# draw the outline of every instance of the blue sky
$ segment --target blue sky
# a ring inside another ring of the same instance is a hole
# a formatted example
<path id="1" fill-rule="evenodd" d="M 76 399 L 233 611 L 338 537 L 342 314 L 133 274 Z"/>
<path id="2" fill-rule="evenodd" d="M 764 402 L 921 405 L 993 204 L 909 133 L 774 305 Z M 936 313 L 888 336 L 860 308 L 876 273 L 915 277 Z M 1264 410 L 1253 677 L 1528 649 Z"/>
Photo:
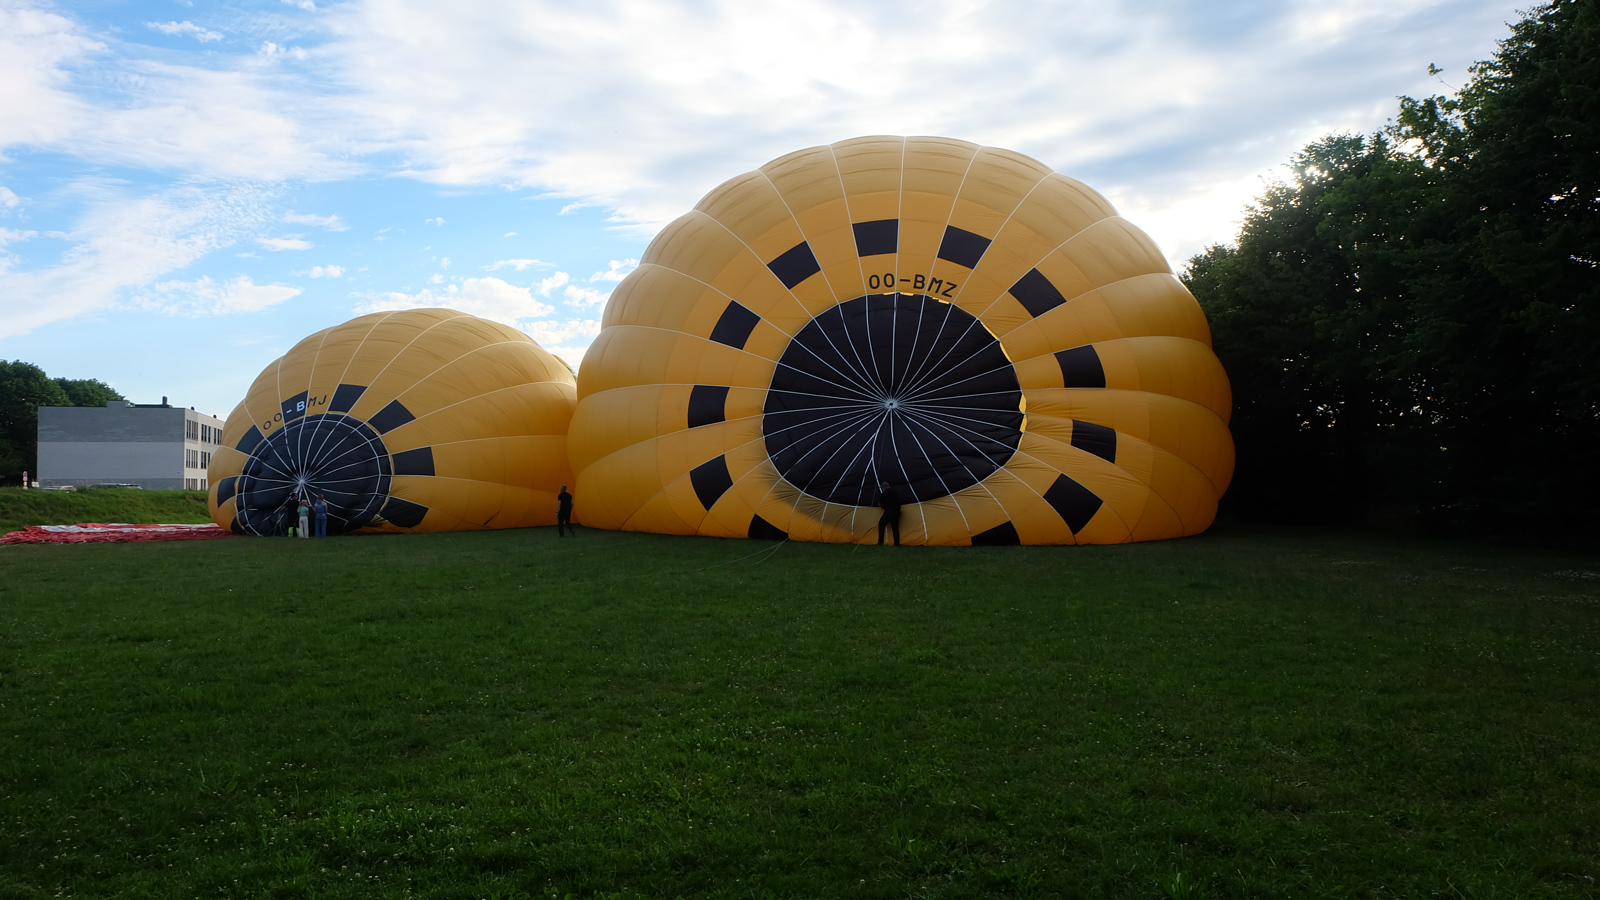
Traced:
<path id="1" fill-rule="evenodd" d="M 1314 2 L 872 2 L 820 0 L 584 3 L 397 0 L 47 2 L 0 0 L 0 358 L 31 360 L 56 376 L 101 378 L 139 402 L 159 399 L 226 416 L 259 370 L 305 335 L 369 310 L 443 304 L 512 323 L 576 365 L 596 332 L 604 299 L 660 228 L 720 182 L 794 149 L 865 134 L 939 134 L 1020 150 L 1099 189 L 1162 245 L 1175 267 L 1206 244 L 1231 238 L 1244 208 L 1293 150 L 1327 132 L 1376 130 L 1394 113 L 1396 95 L 1441 92 L 1464 81 L 1469 63 L 1490 56 L 1516 6 L 1475 0 L 1318 0 Z"/>

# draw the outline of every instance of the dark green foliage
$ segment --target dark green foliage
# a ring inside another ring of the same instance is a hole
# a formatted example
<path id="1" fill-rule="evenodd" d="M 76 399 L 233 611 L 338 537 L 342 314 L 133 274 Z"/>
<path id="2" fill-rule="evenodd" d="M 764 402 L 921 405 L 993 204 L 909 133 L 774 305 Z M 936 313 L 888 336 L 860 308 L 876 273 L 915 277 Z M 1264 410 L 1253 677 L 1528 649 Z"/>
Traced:
<path id="1" fill-rule="evenodd" d="M 1291 182 L 1274 187 L 1248 215 L 1236 247 L 1214 247 L 1192 260 L 1186 280 L 1212 319 L 1217 349 L 1235 384 L 1239 476 L 1227 502 L 1235 512 L 1268 517 L 1346 518 L 1381 511 L 1411 511 L 1439 523 L 1471 528 L 1561 530 L 1593 528 L 1600 470 L 1590 463 L 1600 435 L 1600 375 L 1592 356 L 1600 338 L 1600 3 L 1586 0 L 1539 7 L 1516 25 L 1494 59 L 1474 67 L 1472 81 L 1453 97 L 1403 98 L 1397 123 L 1383 137 L 1333 137 L 1309 146 L 1296 159 Z"/>
<path id="2" fill-rule="evenodd" d="M 0 483 L 19 483 L 22 471 L 37 474 L 37 410 L 39 406 L 59 406 L 70 405 L 67 394 L 37 366 L 21 361 L 0 361 Z"/>
<path id="3" fill-rule="evenodd" d="M 94 379 L 78 379 L 56 378 L 56 382 L 68 398 L 68 405 L 80 407 L 102 407 L 109 401 L 126 399 L 119 392 L 102 382 Z"/>
<path id="4" fill-rule="evenodd" d="M 534 531 L 122 546 L 0 548 L 0 897 L 572 897 L 1593 898 L 1600 871 L 1600 714 L 1600 574 L 1589 557 L 1316 533 L 1213 533 L 1194 539 L 1117 547 L 928 549 L 772 544 L 589 531 L 573 541 Z"/>

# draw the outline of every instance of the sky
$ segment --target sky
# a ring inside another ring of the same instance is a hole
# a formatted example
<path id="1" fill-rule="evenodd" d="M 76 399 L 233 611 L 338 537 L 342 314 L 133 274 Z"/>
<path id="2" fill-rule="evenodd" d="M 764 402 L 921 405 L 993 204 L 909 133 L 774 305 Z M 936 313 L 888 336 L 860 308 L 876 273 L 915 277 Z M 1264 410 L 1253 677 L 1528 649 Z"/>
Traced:
<path id="1" fill-rule="evenodd" d="M 1487 0 L 1286 0 L 978 2 L 974 0 L 735 0 L 548 2 L 544 0 L 129 0 L 0 0 L 0 359 L 26 359 L 57 377 L 100 378 L 137 402 L 170 402 L 226 417 L 259 371 L 305 336 L 368 311 L 444 305 L 512 324 L 576 366 L 596 333 L 606 296 L 638 261 L 655 232 L 718 184 L 795 149 L 871 134 L 937 134 L 1023 152 L 1097 189 L 1158 242 L 1176 270 L 1207 245 L 1232 239 L 1247 206 L 1299 147 L 1328 133 L 1373 133 L 1394 115 L 1397 97 L 1451 92 L 1506 34 L 1517 7 Z"/>

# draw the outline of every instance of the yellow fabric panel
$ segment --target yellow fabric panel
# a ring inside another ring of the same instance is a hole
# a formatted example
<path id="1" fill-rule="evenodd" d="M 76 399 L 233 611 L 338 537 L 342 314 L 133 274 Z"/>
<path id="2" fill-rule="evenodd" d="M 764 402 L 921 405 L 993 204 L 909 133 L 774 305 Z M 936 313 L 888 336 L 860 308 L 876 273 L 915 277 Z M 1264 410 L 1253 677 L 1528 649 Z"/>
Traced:
<path id="1" fill-rule="evenodd" d="M 603 330 L 584 358 L 597 363 L 592 369 L 586 366 L 580 370 L 580 397 L 631 385 L 665 383 L 702 383 L 764 388 L 770 382 L 772 360 L 697 336 L 635 326 L 619 326 Z"/>
<path id="2" fill-rule="evenodd" d="M 572 473 L 563 460 L 566 435 L 522 435 L 432 444 L 432 452 L 437 476 L 495 483 L 542 491 L 554 497 L 562 484 L 574 485 Z"/>
<path id="3" fill-rule="evenodd" d="M 901 172 L 907 149 L 907 140 L 897 137 L 877 137 L 843 141 L 833 146 L 835 159 L 849 204 L 851 222 L 861 222 L 898 218 L 900 204 Z"/>
<path id="4" fill-rule="evenodd" d="M 727 202 L 714 208 L 705 208 L 701 211 L 715 220 L 741 241 L 763 264 L 768 263 L 804 240 L 804 236 L 776 187 L 764 172 L 741 185 L 742 190 L 736 197 L 730 194 Z"/>
<path id="5" fill-rule="evenodd" d="M 599 528 L 615 529 L 622 528 L 644 503 L 661 490 L 657 449 L 653 439 L 624 447 L 586 466 L 576 476 L 574 515 L 580 523 Z"/>
<path id="6" fill-rule="evenodd" d="M 1221 493 L 1206 473 L 1177 455 L 1127 433 L 1118 432 L 1115 465 L 1149 487 L 1175 514 L 1187 535 L 1204 529 L 1191 527 L 1195 521 L 1209 522 L 1214 516 L 1217 502 Z M 1074 420 L 1032 413 L 1029 418 L 1032 433 L 1060 443 L 1071 444 Z"/>
<path id="7" fill-rule="evenodd" d="M 1164 395 L 1106 389 L 1066 389 L 1026 390 L 1030 430 L 1035 430 L 1052 417 L 1061 420 L 1078 419 L 1109 427 L 1119 432 L 1153 444 L 1196 467 L 1214 486 L 1219 498 L 1230 482 L 1234 463 L 1234 446 L 1226 425 L 1214 412 L 1191 402 Z"/>
<path id="8" fill-rule="evenodd" d="M 664 392 L 673 386 L 649 385 L 635 385 L 592 394 L 574 413 L 568 439 L 568 454 L 574 469 L 580 471 L 602 458 L 625 447 L 650 439 L 658 432 L 657 410 Z"/>
<path id="9" fill-rule="evenodd" d="M 1021 360 L 1074 347 L 1126 337 L 1149 336 L 1184 337 L 1210 347 L 1209 331 L 1197 304 L 1178 280 L 1169 275 L 1156 274 L 1139 276 L 1091 291 L 1054 308 L 1001 336 L 1001 340 L 1011 358 Z"/>
<path id="10" fill-rule="evenodd" d="M 962 184 L 951 214 L 949 224 L 988 238 L 995 237 L 1006 220 L 1032 188 L 1050 174 L 1050 169 L 1022 155 L 985 146 L 976 154 Z"/>
<path id="11" fill-rule="evenodd" d="M 391 453 L 454 441 L 528 435 L 558 434 L 568 430 L 575 399 L 570 385 L 547 383 L 525 383 L 471 396 L 431 414 L 425 415 L 385 433 L 381 438 Z"/>
<path id="12" fill-rule="evenodd" d="M 1035 186 L 1014 212 L 1008 227 L 1026 228 L 1049 246 L 1030 263 L 1030 267 L 1037 267 L 1060 247 L 1096 223 L 1116 215 L 1115 210 L 1105 198 L 1082 183 L 1062 175 L 1052 173 Z M 1069 298 L 1075 294 L 1066 293 L 1059 282 L 1057 286 Z"/>

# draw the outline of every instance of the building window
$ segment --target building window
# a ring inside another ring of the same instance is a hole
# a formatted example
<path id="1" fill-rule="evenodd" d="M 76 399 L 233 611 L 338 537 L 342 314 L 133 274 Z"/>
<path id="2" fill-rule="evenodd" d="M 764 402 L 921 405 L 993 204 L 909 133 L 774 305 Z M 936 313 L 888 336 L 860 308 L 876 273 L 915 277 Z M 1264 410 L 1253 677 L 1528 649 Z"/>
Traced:
<path id="1" fill-rule="evenodd" d="M 210 452 L 201 451 L 200 453 L 199 468 L 204 469 L 208 469 L 209 465 L 209 461 L 211 456 Z"/>
<path id="2" fill-rule="evenodd" d="M 189 478 L 185 480 L 185 485 L 187 490 L 197 490 L 197 479 Z"/>

